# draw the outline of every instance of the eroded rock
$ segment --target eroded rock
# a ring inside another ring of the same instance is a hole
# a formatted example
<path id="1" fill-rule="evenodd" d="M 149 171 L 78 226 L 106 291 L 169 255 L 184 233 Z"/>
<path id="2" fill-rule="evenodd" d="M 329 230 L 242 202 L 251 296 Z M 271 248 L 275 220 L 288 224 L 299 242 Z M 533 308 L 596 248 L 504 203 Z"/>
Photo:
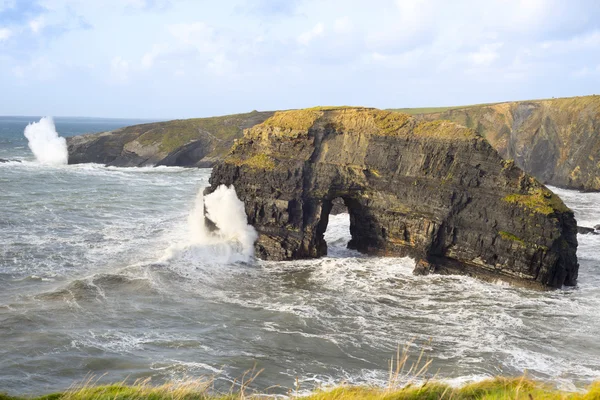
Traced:
<path id="1" fill-rule="evenodd" d="M 417 272 L 459 273 L 549 287 L 575 285 L 578 271 L 577 256 L 577 226 L 573 214 L 556 195 L 512 163 L 504 161 L 486 140 L 472 130 L 447 121 L 423 122 L 404 114 L 362 108 L 317 108 L 277 113 L 263 123 L 245 131 L 244 137 L 237 141 L 227 158 L 213 169 L 208 192 L 213 192 L 219 184 L 234 185 L 239 198 L 244 202 L 248 221 L 260 234 L 254 248 L 258 257 L 270 260 L 287 260 L 319 257 L 327 254 L 327 245 L 323 237 L 334 198 L 341 198 L 349 212 L 352 239 L 348 246 L 368 254 L 414 257 L 418 261 Z"/>

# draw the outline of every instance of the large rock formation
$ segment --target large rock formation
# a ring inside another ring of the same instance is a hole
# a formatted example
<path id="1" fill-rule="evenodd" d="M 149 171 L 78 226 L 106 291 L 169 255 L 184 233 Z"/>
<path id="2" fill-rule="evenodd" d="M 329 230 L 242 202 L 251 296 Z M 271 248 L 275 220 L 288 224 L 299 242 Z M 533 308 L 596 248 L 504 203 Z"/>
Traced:
<path id="1" fill-rule="evenodd" d="M 543 182 L 561 187 L 592 191 L 600 191 L 600 96 L 581 97 L 515 102 L 457 108 L 453 108 L 440 112 L 426 112 L 421 117 L 430 120 L 444 119 L 453 121 L 474 129 L 486 138 L 504 159 L 513 159 L 517 165 Z"/>
<path id="2" fill-rule="evenodd" d="M 262 122 L 273 114 L 273 112 L 259 112 L 255 111 L 250 113 L 207 118 L 168 121 L 131 126 L 113 131 L 78 136 L 67 138 L 70 165 L 90 162 L 123 167 L 155 165 L 197 167 L 210 167 L 217 161 L 224 157 L 236 138 L 242 137 L 242 130 Z"/>
<path id="3" fill-rule="evenodd" d="M 236 142 L 228 157 L 214 168 L 207 191 L 212 192 L 221 184 L 234 185 L 239 198 L 244 202 L 249 223 L 257 229 L 260 237 L 254 246 L 260 259 L 283 260 L 318 257 L 328 253 L 324 236 L 333 199 L 342 198 L 350 214 L 351 248 L 371 254 L 415 257 L 418 261 L 417 272 L 455 272 L 551 287 L 575 284 L 578 272 L 576 226 L 573 214 L 556 195 L 512 163 L 503 160 L 487 141 L 472 130 L 446 121 L 424 122 L 403 114 L 363 108 L 317 108 L 304 110 L 281 112 L 245 132 L 244 137 Z"/>

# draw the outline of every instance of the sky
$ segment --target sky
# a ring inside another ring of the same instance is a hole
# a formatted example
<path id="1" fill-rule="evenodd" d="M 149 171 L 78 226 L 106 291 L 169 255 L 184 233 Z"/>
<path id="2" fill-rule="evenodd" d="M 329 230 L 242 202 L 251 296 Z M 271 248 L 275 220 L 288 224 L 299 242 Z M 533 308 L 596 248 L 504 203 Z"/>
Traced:
<path id="1" fill-rule="evenodd" d="M 600 94 L 600 0 L 205 0 L 0 0 L 0 115 L 51 115 L 164 119 L 213 116 L 256 110 L 292 109 L 321 105 L 358 105 L 386 108 L 458 105 L 503 101 Z"/>

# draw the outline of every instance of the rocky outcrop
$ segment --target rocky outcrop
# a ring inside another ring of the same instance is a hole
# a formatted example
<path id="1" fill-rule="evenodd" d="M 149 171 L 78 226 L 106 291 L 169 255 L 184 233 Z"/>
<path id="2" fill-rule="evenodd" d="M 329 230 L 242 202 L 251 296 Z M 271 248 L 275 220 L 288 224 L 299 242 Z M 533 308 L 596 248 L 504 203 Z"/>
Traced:
<path id="1" fill-rule="evenodd" d="M 67 138 L 70 164 L 85 163 L 99 163 L 107 165 L 125 167 L 155 165 L 196 167 L 210 167 L 217 161 L 224 157 L 236 138 L 241 137 L 243 130 L 262 122 L 273 114 L 272 112 L 260 112 L 254 111 L 250 113 L 218 117 L 170 121 L 137 125 L 102 133 L 84 135 Z"/>
<path id="2" fill-rule="evenodd" d="M 446 121 L 424 122 L 403 114 L 363 108 L 316 108 L 278 113 L 264 122 L 246 131 L 243 138 L 238 140 L 225 160 L 214 167 L 207 192 L 212 192 L 221 184 L 234 185 L 238 196 L 244 202 L 248 221 L 260 234 L 254 248 L 258 257 L 269 260 L 286 260 L 319 257 L 328 253 L 324 236 L 333 202 L 337 197 L 342 199 L 350 215 L 351 248 L 370 254 L 415 257 L 418 261 L 417 273 L 463 273 L 491 279 L 502 279 L 536 286 L 555 287 L 575 284 L 578 272 L 576 226 L 573 214 L 556 195 L 512 163 L 503 160 L 487 141 L 472 130 Z"/>
<path id="3" fill-rule="evenodd" d="M 578 226 L 577 228 L 577 232 L 580 234 L 588 234 L 599 235 L 600 233 L 600 232 L 598 228 L 594 228 L 588 227 Z"/>
<path id="4" fill-rule="evenodd" d="M 513 102 L 449 109 L 442 112 L 427 112 L 420 116 L 427 120 L 446 119 L 473 129 L 485 137 L 504 158 L 514 160 L 517 165 L 543 182 L 560 187 L 589 191 L 600 191 L 600 95 L 532 101 Z"/>

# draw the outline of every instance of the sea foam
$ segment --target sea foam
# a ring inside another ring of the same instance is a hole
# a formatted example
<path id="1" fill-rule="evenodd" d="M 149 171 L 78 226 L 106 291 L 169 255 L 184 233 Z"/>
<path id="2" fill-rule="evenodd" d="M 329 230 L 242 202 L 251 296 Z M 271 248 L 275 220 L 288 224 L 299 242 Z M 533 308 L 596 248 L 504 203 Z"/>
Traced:
<path id="1" fill-rule="evenodd" d="M 30 123 L 25 129 L 24 134 L 28 141 L 29 147 L 39 163 L 49 165 L 66 165 L 68 162 L 68 155 L 66 139 L 58 135 L 52 117 L 42 117 L 39 122 Z"/>

